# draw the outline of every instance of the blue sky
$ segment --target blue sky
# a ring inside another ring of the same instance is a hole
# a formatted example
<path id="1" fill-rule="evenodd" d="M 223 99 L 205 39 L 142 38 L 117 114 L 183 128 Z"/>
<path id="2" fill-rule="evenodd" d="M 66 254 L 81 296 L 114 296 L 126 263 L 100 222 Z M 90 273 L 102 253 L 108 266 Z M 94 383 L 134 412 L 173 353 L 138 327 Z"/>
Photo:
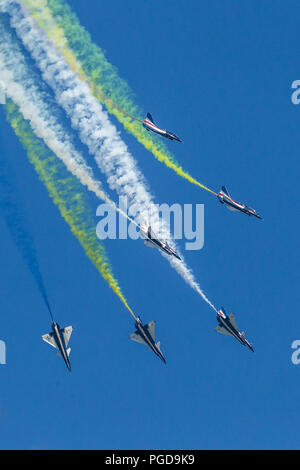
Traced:
<path id="1" fill-rule="evenodd" d="M 72 324 L 71 352 L 72 374 L 68 373 L 63 363 L 40 338 L 50 327 L 46 309 L 32 278 L 11 239 L 4 222 L 0 220 L 1 257 L 0 338 L 7 343 L 7 365 L 0 365 L 0 445 L 2 449 L 261 449 L 299 449 L 298 428 L 299 419 L 298 392 L 300 367 L 291 363 L 291 343 L 300 336 L 297 308 L 299 304 L 298 283 L 298 162 L 300 107 L 291 103 L 291 83 L 299 78 L 298 41 L 299 4 L 293 0 L 285 10 L 279 2 L 255 1 L 139 1 L 95 1 L 72 0 L 72 4 L 80 19 L 136 94 L 137 102 L 160 123 L 182 137 L 185 144 L 167 143 L 180 163 L 203 183 L 216 190 L 225 183 L 235 199 L 247 202 L 265 217 L 261 221 L 227 211 L 214 197 L 181 179 L 157 161 L 113 120 L 144 174 L 158 202 L 205 203 L 205 244 L 202 250 L 184 254 L 206 294 L 215 304 L 235 313 L 239 327 L 245 330 L 255 349 L 255 355 L 232 339 L 216 334 L 215 314 L 158 253 L 146 249 L 140 241 L 107 241 L 106 247 L 116 275 L 130 304 L 145 321 L 156 320 L 158 337 L 167 360 L 166 367 L 145 348 L 128 340 L 134 327 L 131 317 L 94 268 L 54 207 L 0 109 L 0 150 L 12 165 L 30 222 L 46 286 L 55 316 L 62 325 Z"/>

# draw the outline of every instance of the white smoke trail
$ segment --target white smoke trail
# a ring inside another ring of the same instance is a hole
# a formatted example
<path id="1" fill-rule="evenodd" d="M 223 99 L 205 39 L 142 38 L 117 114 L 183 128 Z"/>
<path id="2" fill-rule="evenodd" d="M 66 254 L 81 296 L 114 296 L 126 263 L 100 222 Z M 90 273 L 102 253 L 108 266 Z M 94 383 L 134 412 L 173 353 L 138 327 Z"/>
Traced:
<path id="1" fill-rule="evenodd" d="M 111 205 L 124 216 L 134 223 L 134 221 L 115 205 L 101 188 L 101 183 L 94 178 L 92 170 L 86 163 L 81 154 L 75 149 L 67 132 L 56 117 L 53 111 L 53 104 L 49 106 L 49 96 L 46 101 L 46 94 L 42 92 L 32 72 L 28 66 L 20 49 L 10 34 L 0 22 L 0 35 L 2 39 L 0 46 L 0 74 L 5 92 L 19 107 L 25 119 L 29 120 L 32 128 L 38 137 L 42 138 L 46 144 L 63 162 L 71 173 L 78 178 L 80 182 L 96 195 L 100 199 Z"/>
<path id="2" fill-rule="evenodd" d="M 93 154 L 100 169 L 106 175 L 109 186 L 123 196 L 127 196 L 130 200 L 130 211 L 135 215 L 135 219 L 140 225 L 151 219 L 151 224 L 161 237 L 169 239 L 170 233 L 166 223 L 161 223 L 158 212 L 153 202 L 153 198 L 147 189 L 145 181 L 135 162 L 124 143 L 120 138 L 115 128 L 110 122 L 107 115 L 100 104 L 91 94 L 87 83 L 83 83 L 70 69 L 53 45 L 47 38 L 45 34 L 17 1 L 11 0 L 0 0 L 0 8 L 9 13 L 11 24 L 41 71 L 43 78 L 54 91 L 57 102 L 63 107 L 70 118 L 73 127 L 78 131 L 82 142 L 86 144 L 91 154 Z M 193 274 L 184 262 L 168 257 L 171 264 L 192 288 L 196 290 L 211 307 L 216 310 L 212 303 L 207 298 L 194 278 Z"/>

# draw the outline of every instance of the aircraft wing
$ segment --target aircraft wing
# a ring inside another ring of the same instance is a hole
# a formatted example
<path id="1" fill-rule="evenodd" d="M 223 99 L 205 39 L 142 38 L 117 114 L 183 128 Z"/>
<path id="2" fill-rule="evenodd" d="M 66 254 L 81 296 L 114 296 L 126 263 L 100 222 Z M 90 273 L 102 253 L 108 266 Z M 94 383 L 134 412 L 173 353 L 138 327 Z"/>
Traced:
<path id="1" fill-rule="evenodd" d="M 149 322 L 146 326 L 147 329 L 154 342 L 155 342 L 155 323 L 156 322 L 153 321 Z"/>
<path id="2" fill-rule="evenodd" d="M 233 327 L 238 331 L 238 328 L 236 322 L 235 317 L 236 316 L 232 313 L 227 316 L 229 317 L 231 324 L 232 322 Z"/>
<path id="3" fill-rule="evenodd" d="M 72 326 L 68 326 L 61 330 L 62 335 L 65 343 L 66 348 L 69 342 L 70 338 L 70 337 L 72 333 Z"/>
<path id="4" fill-rule="evenodd" d="M 54 337 L 53 333 L 49 333 L 42 336 L 42 338 L 43 340 L 55 348 L 58 349 L 58 347 Z"/>
<path id="5" fill-rule="evenodd" d="M 144 244 L 149 247 L 155 248 L 156 246 L 153 242 L 147 239 L 145 241 L 144 239 Z"/>
<path id="6" fill-rule="evenodd" d="M 238 212 L 238 209 L 237 208 L 232 206 L 227 203 L 227 207 L 230 211 L 234 212 Z"/>
<path id="7" fill-rule="evenodd" d="M 231 333 L 228 332 L 224 327 L 218 326 L 216 327 L 216 331 L 222 334 L 232 336 Z"/>
<path id="8" fill-rule="evenodd" d="M 148 345 L 141 336 L 138 331 L 136 331 L 130 335 L 130 339 L 137 342 L 145 345 L 148 346 Z"/>

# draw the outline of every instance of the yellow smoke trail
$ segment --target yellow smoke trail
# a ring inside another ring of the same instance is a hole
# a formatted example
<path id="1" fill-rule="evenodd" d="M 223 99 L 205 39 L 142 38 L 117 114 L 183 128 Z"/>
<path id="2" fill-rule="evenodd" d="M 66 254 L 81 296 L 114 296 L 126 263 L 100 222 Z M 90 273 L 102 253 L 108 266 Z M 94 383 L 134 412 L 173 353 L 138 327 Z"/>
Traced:
<path id="1" fill-rule="evenodd" d="M 114 292 L 119 298 L 135 319 L 137 319 L 127 302 L 111 270 L 104 248 L 100 243 L 96 235 L 95 228 L 89 206 L 86 201 L 80 184 L 75 177 L 67 172 L 63 164 L 58 159 L 33 132 L 29 124 L 23 117 L 18 108 L 11 100 L 7 100 L 6 107 L 7 119 L 13 128 L 15 133 L 26 151 L 29 159 L 33 165 L 40 179 L 45 185 L 51 198 L 59 210 L 61 215 L 69 226 L 73 234 L 78 240 L 87 255 Z"/>
<path id="2" fill-rule="evenodd" d="M 138 141 L 160 161 L 179 175 L 193 184 L 198 186 L 215 195 L 217 194 L 194 178 L 179 165 L 165 146 L 156 138 L 146 131 L 140 124 L 143 120 L 141 111 L 133 104 L 130 91 L 126 83 L 119 77 L 115 68 L 108 62 L 100 48 L 93 44 L 89 35 L 80 24 L 75 14 L 71 11 L 70 7 L 61 0 L 48 0 L 46 5 L 45 0 L 19 0 L 27 8 L 40 27 L 45 30 L 48 37 L 63 56 L 73 72 L 77 73 L 78 77 L 89 84 L 92 93 L 101 103 L 105 105 L 109 113 L 114 115 L 129 133 L 135 136 Z"/>

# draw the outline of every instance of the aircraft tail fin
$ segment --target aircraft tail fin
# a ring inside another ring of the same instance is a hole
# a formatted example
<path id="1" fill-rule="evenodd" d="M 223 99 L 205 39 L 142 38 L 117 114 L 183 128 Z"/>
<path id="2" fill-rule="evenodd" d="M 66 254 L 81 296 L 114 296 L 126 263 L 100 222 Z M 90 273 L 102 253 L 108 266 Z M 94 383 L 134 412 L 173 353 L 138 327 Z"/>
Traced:
<path id="1" fill-rule="evenodd" d="M 230 197 L 230 195 L 226 187 L 227 186 L 222 186 L 221 189 L 224 194 Z"/>
<path id="2" fill-rule="evenodd" d="M 154 121 L 150 113 L 148 112 L 146 117 L 147 117 L 148 120 L 154 124 Z"/>
<path id="3" fill-rule="evenodd" d="M 153 240 L 157 240 L 158 238 L 157 236 L 153 231 L 151 227 L 152 226 L 149 226 L 148 231 L 148 237 Z"/>

